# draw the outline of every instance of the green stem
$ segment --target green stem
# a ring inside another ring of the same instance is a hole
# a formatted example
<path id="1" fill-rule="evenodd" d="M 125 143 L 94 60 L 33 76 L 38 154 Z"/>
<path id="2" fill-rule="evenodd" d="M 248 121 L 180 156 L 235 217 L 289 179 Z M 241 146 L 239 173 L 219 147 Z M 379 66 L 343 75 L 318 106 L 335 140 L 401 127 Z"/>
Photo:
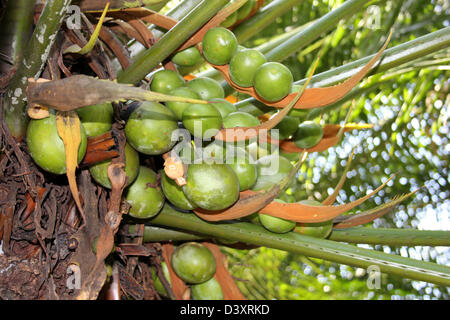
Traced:
<path id="1" fill-rule="evenodd" d="M 239 44 L 244 42 L 262 30 L 269 25 L 273 23 L 276 18 L 282 15 L 290 9 L 300 1 L 296 0 L 276 0 L 267 5 L 260 9 L 258 13 L 251 18 L 243 22 L 233 29 L 233 32 L 238 40 Z"/>
<path id="2" fill-rule="evenodd" d="M 183 231 L 179 231 L 171 229 L 161 227 L 157 227 L 149 225 L 144 226 L 144 234 L 143 238 L 144 242 L 155 242 L 178 241 L 192 241 L 206 239 L 206 236 L 190 233 Z M 135 225 L 130 225 L 129 230 L 131 234 L 135 232 Z"/>
<path id="3" fill-rule="evenodd" d="M 329 240 L 317 239 L 292 232 L 285 234 L 275 234 L 266 230 L 260 226 L 249 223 L 239 222 L 207 223 L 193 214 L 186 214 L 178 212 L 166 205 L 160 214 L 151 220 L 151 224 L 176 228 L 207 235 L 217 238 L 224 238 L 254 245 L 263 246 L 336 262 L 343 264 L 364 268 L 371 266 L 377 266 L 381 272 L 392 274 L 416 280 L 450 286 L 450 267 L 428 262 L 419 261 L 399 256 L 362 248 Z"/>
<path id="4" fill-rule="evenodd" d="M 328 239 L 334 241 L 352 243 L 360 243 L 378 245 L 403 246 L 450 246 L 450 231 L 434 231 L 410 229 L 398 229 L 376 228 L 356 227 L 358 228 L 340 229 L 335 229 Z M 167 228 L 146 225 L 144 231 L 144 242 L 188 241 L 202 240 L 210 238 L 210 236 L 179 230 L 175 230 Z M 134 227 L 132 224 L 129 229 L 130 233 L 134 233 Z"/>
<path id="5" fill-rule="evenodd" d="M 17 0 L 15 1 L 8 1 L 3 17 L 0 24 L 0 52 L 4 55 L 9 57 L 12 64 L 16 64 L 22 55 L 26 46 L 32 31 L 34 6 L 30 5 L 30 0 Z M 5 72 L 11 67 L 11 64 L 3 63 L 0 57 L 0 73 Z"/>
<path id="6" fill-rule="evenodd" d="M 38 23 L 27 46 L 30 50 L 26 50 L 22 59 L 6 93 L 3 104 L 4 108 L 6 122 L 13 136 L 18 139 L 24 138 L 28 121 L 26 110 L 27 103 L 25 90 L 27 85 L 27 79 L 32 78 L 37 79 L 40 75 L 54 41 L 57 33 L 62 23 L 68 7 L 72 0 L 47 0 Z"/>
<path id="7" fill-rule="evenodd" d="M 118 81 L 122 83 L 129 83 L 136 84 L 143 79 L 161 62 L 168 57 L 178 48 L 204 24 L 222 8 L 229 1 L 225 0 L 218 0 L 214 1 L 204 1 L 197 6 L 186 16 L 181 20 L 170 30 L 154 45 L 137 58 L 134 63 L 118 75 Z"/>
<path id="8" fill-rule="evenodd" d="M 393 229 L 375 228 L 357 227 L 359 228 L 339 229 L 333 230 L 332 234 L 330 235 L 329 240 L 352 243 L 376 244 L 380 245 L 399 246 L 450 246 L 450 231 L 433 231 L 409 229 Z"/>
<path id="9" fill-rule="evenodd" d="M 281 45 L 275 48 L 266 54 L 267 61 L 282 61 L 301 48 L 306 46 L 322 35 L 336 27 L 340 20 L 344 19 L 358 12 L 361 8 L 367 4 L 367 0 L 350 0 L 344 2 L 341 6 L 319 18 L 316 22 L 289 39 Z"/>

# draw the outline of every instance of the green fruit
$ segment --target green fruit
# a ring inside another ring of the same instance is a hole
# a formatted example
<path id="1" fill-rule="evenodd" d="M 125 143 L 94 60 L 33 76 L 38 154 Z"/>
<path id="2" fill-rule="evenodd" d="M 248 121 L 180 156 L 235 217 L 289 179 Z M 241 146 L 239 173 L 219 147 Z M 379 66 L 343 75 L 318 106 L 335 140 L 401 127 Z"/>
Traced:
<path id="1" fill-rule="evenodd" d="M 235 106 L 230 102 L 224 99 L 219 98 L 215 98 L 210 100 L 211 104 L 212 105 L 219 111 L 223 119 L 228 115 L 233 112 L 236 112 L 237 110 Z"/>
<path id="2" fill-rule="evenodd" d="M 213 211 L 222 210 L 234 204 L 239 199 L 239 182 L 238 178 L 231 167 L 226 164 L 204 164 L 191 164 L 188 169 L 187 174 L 187 184 L 183 186 L 183 190 L 188 199 L 189 199 L 200 208 Z"/>
<path id="3" fill-rule="evenodd" d="M 300 121 L 298 118 L 290 116 L 287 115 L 281 120 L 279 124 L 273 128 L 278 130 L 278 132 L 279 136 L 278 136 L 280 140 L 282 140 L 290 138 L 296 131 L 300 123 Z"/>
<path id="4" fill-rule="evenodd" d="M 136 180 L 126 189 L 125 196 L 126 201 L 132 206 L 129 211 L 129 215 L 135 218 L 144 219 L 150 218 L 158 214 L 164 204 L 164 196 L 161 190 L 155 186 L 157 182 L 157 176 L 154 171 L 146 167 L 141 166 Z"/>
<path id="5" fill-rule="evenodd" d="M 269 189 L 273 186 L 278 183 L 283 179 L 287 177 L 293 168 L 293 166 L 290 161 L 283 157 L 276 154 L 272 154 L 260 158 L 257 162 L 258 176 L 257 180 L 255 184 L 252 188 L 253 191 L 265 190 Z"/>
<path id="6" fill-rule="evenodd" d="M 64 142 L 59 136 L 56 124 L 56 117 L 53 111 L 51 112 L 49 117 L 41 119 L 31 119 L 28 125 L 27 132 L 27 145 L 31 156 L 37 165 L 48 172 L 56 174 L 62 174 L 66 173 L 66 159 Z M 86 153 L 87 143 L 87 139 L 84 127 L 81 123 L 80 130 L 81 141 L 78 150 L 78 163 L 80 163 Z"/>
<path id="7" fill-rule="evenodd" d="M 220 26 L 226 28 L 228 28 L 234 25 L 237 20 L 237 10 L 230 15 L 222 22 Z"/>
<path id="8" fill-rule="evenodd" d="M 139 152 L 149 155 L 158 155 L 168 151 L 177 143 L 176 139 L 172 139 L 172 135 L 173 131 L 178 129 L 178 125 L 175 116 L 171 110 L 159 103 L 146 101 L 141 104 L 130 116 L 125 127 L 125 132 L 128 143 Z"/>
<path id="9" fill-rule="evenodd" d="M 194 66 L 202 62 L 203 58 L 198 49 L 194 46 L 189 48 L 188 48 L 178 52 L 172 57 L 172 62 L 173 62 L 178 65 L 181 66 L 185 67 Z"/>
<path id="10" fill-rule="evenodd" d="M 124 169 L 128 180 L 126 186 L 130 185 L 134 181 L 138 174 L 139 170 L 139 156 L 137 152 L 127 143 L 125 146 L 125 167 Z M 107 160 L 93 165 L 89 167 L 89 171 L 96 182 L 105 187 L 111 189 L 111 183 L 108 177 L 108 166 L 111 164 L 112 160 Z"/>
<path id="11" fill-rule="evenodd" d="M 308 115 L 310 111 L 309 109 L 291 109 L 291 111 L 289 111 L 288 116 L 299 118 L 300 121 L 304 121 Z"/>
<path id="12" fill-rule="evenodd" d="M 214 277 L 209 280 L 203 283 L 194 285 L 191 286 L 191 294 L 193 300 L 223 300 L 224 298 L 222 290 L 220 285 Z"/>
<path id="13" fill-rule="evenodd" d="M 249 87 L 253 85 L 253 80 L 257 69 L 266 62 L 266 58 L 262 53 L 257 50 L 253 49 L 241 51 L 234 55 L 230 62 L 229 69 L 230 76 L 232 81 L 238 85 L 242 87 Z"/>
<path id="14" fill-rule="evenodd" d="M 164 170 L 160 170 L 161 178 L 161 184 L 162 190 L 164 194 L 167 199 L 171 203 L 177 207 L 184 210 L 192 210 L 196 208 L 195 205 L 186 198 L 181 187 L 177 185 L 175 181 L 171 179 L 165 174 Z"/>
<path id="15" fill-rule="evenodd" d="M 164 297 L 169 297 L 166 290 L 158 276 L 156 270 L 153 268 L 151 268 L 152 276 L 154 287 L 159 294 Z M 161 262 L 161 268 L 163 272 L 164 276 L 170 285 L 171 285 L 171 280 L 169 271 L 166 263 L 165 262 Z"/>
<path id="16" fill-rule="evenodd" d="M 211 28 L 211 29 L 207 31 L 203 38 L 202 42 L 202 46 L 203 54 L 206 60 L 210 63 L 217 65 L 223 65 L 229 63 L 234 54 L 236 53 L 238 44 L 237 40 L 234 34 L 229 30 L 225 28 L 221 27 Z"/>
<path id="17" fill-rule="evenodd" d="M 275 233 L 285 233 L 291 231 L 295 228 L 295 222 L 280 218 L 264 214 L 259 214 L 259 218 L 262 225 L 268 230 Z"/>
<path id="18" fill-rule="evenodd" d="M 237 52 L 239 52 L 244 51 L 249 49 L 241 45 L 238 45 Z"/>
<path id="19" fill-rule="evenodd" d="M 268 112 L 269 112 L 273 109 L 262 104 L 263 103 L 255 105 L 244 101 L 243 104 L 239 103 L 238 111 L 245 112 L 257 117 L 261 116 Z"/>
<path id="20" fill-rule="evenodd" d="M 323 136 L 323 129 L 320 125 L 315 122 L 311 121 L 305 121 L 299 125 L 296 131 L 293 136 L 293 141 L 297 147 L 306 149 L 314 146 L 319 143 Z"/>
<path id="21" fill-rule="evenodd" d="M 291 86 L 293 81 L 293 77 L 290 71 L 287 67 L 280 63 L 276 62 L 267 62 L 260 66 L 256 71 L 254 77 L 254 87 L 258 95 L 263 99 L 267 101 L 272 102 L 280 100 L 284 98 L 290 91 Z"/>
<path id="22" fill-rule="evenodd" d="M 285 233 L 291 231 L 295 228 L 296 224 L 294 221 L 292 221 L 264 214 L 259 214 L 259 218 L 262 225 L 268 230 L 275 233 Z M 274 200 L 281 203 L 285 203 L 285 201 L 278 199 Z"/>
<path id="23" fill-rule="evenodd" d="M 169 94 L 173 90 L 176 88 L 181 87 L 185 85 L 185 81 L 183 77 L 175 71 L 166 69 L 162 70 L 156 72 L 153 77 L 151 82 L 150 89 L 152 91 L 161 93 L 165 94 Z"/>
<path id="24" fill-rule="evenodd" d="M 85 129 L 87 136 L 97 136 L 107 132 L 111 129 L 113 120 L 113 115 L 114 111 L 111 103 L 103 103 L 105 104 L 100 104 L 83 107 L 76 110 L 80 119 Z"/>
<path id="25" fill-rule="evenodd" d="M 266 214 L 259 214 L 259 220 L 263 226 L 263 227 L 272 232 L 279 233 L 285 233 L 291 231 L 295 228 L 295 222 L 293 221 L 288 220 L 276 217 Z M 275 199 L 276 202 L 285 203 L 284 201 L 279 199 Z"/>
<path id="26" fill-rule="evenodd" d="M 213 255 L 210 250 L 200 243 L 188 242 L 176 248 L 171 257 L 171 264 L 174 271 L 177 275 L 179 277 L 184 281 L 191 284 L 197 284 L 205 282 L 212 278 L 214 276 L 216 269 L 216 263 Z"/>
<path id="27" fill-rule="evenodd" d="M 291 109 L 291 111 L 289 111 L 288 115 L 292 117 L 296 117 L 300 119 L 298 120 L 304 121 L 309 113 L 310 111 L 310 109 Z M 302 85 L 294 84 L 293 84 L 291 88 L 291 93 L 298 93 L 299 90 L 303 87 Z"/>
<path id="28" fill-rule="evenodd" d="M 326 238 L 331 234 L 333 227 L 333 221 L 331 220 L 329 221 L 317 223 L 304 223 L 298 224 L 294 230 L 296 232 L 305 235 L 317 238 Z"/>
<path id="29" fill-rule="evenodd" d="M 256 212 L 252 214 L 244 217 L 242 219 L 243 221 L 247 221 L 253 224 L 261 225 L 261 223 L 259 217 L 259 213 Z"/>
<path id="30" fill-rule="evenodd" d="M 190 104 L 190 103 L 183 102 L 167 101 L 166 104 L 167 108 L 171 110 L 174 114 L 178 120 L 182 120 L 182 116 L 183 112 Z M 200 99 L 199 95 L 194 91 L 191 89 L 187 87 L 180 87 L 171 91 L 169 94 L 173 96 L 196 99 Z"/>
<path id="31" fill-rule="evenodd" d="M 229 164 L 230 166 L 236 174 L 238 178 L 240 186 L 240 191 L 243 191 L 249 189 L 256 183 L 257 177 L 257 170 L 255 165 L 253 164 L 246 163 L 242 162 L 237 162 Z"/>
<path id="32" fill-rule="evenodd" d="M 323 222 L 315 223 L 298 223 L 294 231 L 299 233 L 305 235 L 318 238 L 327 238 L 332 231 L 333 225 L 333 220 Z M 324 206 L 320 202 L 313 200 L 303 200 L 298 202 L 300 203 L 313 206 Z"/>
<path id="33" fill-rule="evenodd" d="M 257 126 L 261 123 L 260 122 L 256 117 L 244 112 L 237 111 L 232 113 L 231 113 L 226 117 L 224 118 L 223 122 L 223 126 L 224 128 L 245 127 L 250 127 Z"/>
<path id="34" fill-rule="evenodd" d="M 256 165 L 251 162 L 248 157 L 249 156 L 244 150 L 240 149 L 244 154 L 238 152 L 233 158 L 227 158 L 226 162 L 234 171 L 238 178 L 240 187 L 240 191 L 243 191 L 249 189 L 256 183 L 257 177 L 257 169 Z"/>
<path id="35" fill-rule="evenodd" d="M 248 0 L 244 5 L 237 10 L 237 20 L 241 20 L 247 17 L 251 12 L 256 3 L 255 0 Z"/>
<path id="36" fill-rule="evenodd" d="M 252 159 L 259 159 L 265 156 L 272 154 L 277 154 L 279 153 L 277 145 L 273 145 L 269 143 L 265 142 L 261 142 L 255 141 L 247 144 L 245 148 L 248 153 L 254 158 Z"/>
<path id="37" fill-rule="evenodd" d="M 221 129 L 222 125 L 222 118 L 219 111 L 211 105 L 207 104 L 190 104 L 184 111 L 182 115 L 182 121 L 184 126 L 190 133 L 196 137 L 208 140 L 212 137 Z"/>
<path id="38" fill-rule="evenodd" d="M 210 101 L 211 99 L 218 98 L 224 98 L 225 96 L 224 90 L 220 84 L 216 81 L 210 78 L 206 77 L 198 77 L 187 82 L 187 86 L 198 94 L 202 100 Z"/>

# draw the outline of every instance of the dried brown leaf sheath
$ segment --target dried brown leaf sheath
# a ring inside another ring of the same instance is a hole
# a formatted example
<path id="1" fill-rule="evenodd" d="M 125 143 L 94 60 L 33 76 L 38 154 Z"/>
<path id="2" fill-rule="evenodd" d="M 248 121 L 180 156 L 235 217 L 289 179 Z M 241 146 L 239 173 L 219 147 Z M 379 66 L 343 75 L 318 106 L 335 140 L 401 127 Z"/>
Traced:
<path id="1" fill-rule="evenodd" d="M 149 9 L 145 8 L 129 8 L 125 9 L 117 10 L 108 12 L 107 16 L 112 17 L 126 21 L 135 20 L 139 20 L 154 24 L 162 28 L 166 29 L 170 29 L 176 25 L 178 21 L 172 18 L 158 13 Z M 99 11 L 94 13 L 100 13 Z"/>
<path id="2" fill-rule="evenodd" d="M 279 145 L 281 149 L 285 152 L 289 153 L 310 152 L 320 152 L 325 150 L 337 144 L 340 140 L 339 131 L 342 127 L 339 125 L 332 124 L 328 124 L 324 126 L 324 133 L 322 138 L 317 145 L 307 149 L 303 149 L 296 146 L 294 142 L 290 140 L 284 140 L 280 141 L 272 139 L 270 139 L 270 143 Z M 348 124 L 343 127 L 344 132 L 350 131 L 354 129 L 363 129 L 372 128 L 374 125 L 366 125 Z"/>
<path id="3" fill-rule="evenodd" d="M 240 193 L 239 200 L 235 204 L 228 208 L 221 211 L 209 211 L 201 209 L 195 209 L 194 211 L 196 215 L 205 220 L 210 221 L 219 221 L 236 219 L 244 217 L 249 215 L 260 210 L 269 204 L 276 197 L 280 190 L 277 188 L 271 192 L 257 192 L 249 190 L 244 191 Z"/>
<path id="4" fill-rule="evenodd" d="M 361 198 L 350 203 L 336 206 L 314 206 L 297 203 L 288 203 L 272 202 L 258 212 L 262 214 L 266 214 L 277 217 L 301 223 L 312 223 L 328 221 L 348 211 L 361 204 L 382 189 L 393 177 L 392 177 L 369 194 Z"/>
<path id="5" fill-rule="evenodd" d="M 391 201 L 385 204 L 383 204 L 368 211 L 362 212 L 358 214 L 346 215 L 341 217 L 337 217 L 334 221 L 333 229 L 340 229 L 353 227 L 365 224 L 371 222 L 376 219 L 381 217 L 388 213 L 399 203 L 410 197 L 421 189 L 418 189 L 406 194 L 396 197 Z"/>
<path id="6" fill-rule="evenodd" d="M 348 211 L 364 202 L 383 188 L 393 177 L 391 177 L 374 191 L 364 197 L 350 203 L 337 206 L 314 206 L 297 203 L 281 203 L 273 200 L 281 189 L 277 186 L 266 192 L 257 192 L 249 190 L 241 192 L 239 200 L 232 206 L 222 211 L 210 212 L 199 210 L 193 210 L 197 215 L 203 219 L 209 221 L 221 221 L 241 218 L 257 212 L 301 223 L 312 223 L 328 221 Z"/>

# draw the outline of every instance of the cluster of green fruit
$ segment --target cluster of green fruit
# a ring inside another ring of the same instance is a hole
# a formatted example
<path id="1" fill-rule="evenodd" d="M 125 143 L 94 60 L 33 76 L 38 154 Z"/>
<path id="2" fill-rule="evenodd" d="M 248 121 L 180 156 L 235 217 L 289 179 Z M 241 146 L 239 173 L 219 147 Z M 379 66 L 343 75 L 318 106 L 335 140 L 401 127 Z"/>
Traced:
<path id="1" fill-rule="evenodd" d="M 128 180 L 124 194 L 126 199 L 131 205 L 129 216 L 144 219 L 154 217 L 162 208 L 166 199 L 178 208 L 185 210 L 202 209 L 208 211 L 220 211 L 232 206 L 238 199 L 241 191 L 250 189 L 256 191 L 267 190 L 288 176 L 293 166 L 288 157 L 272 145 L 249 140 L 242 145 L 215 140 L 211 142 L 211 138 L 222 128 L 251 127 L 260 125 L 260 120 L 250 113 L 238 110 L 236 106 L 224 99 L 224 90 L 217 81 L 203 76 L 187 81 L 174 70 L 161 70 L 154 73 L 150 87 L 151 91 L 182 97 L 206 100 L 209 104 L 196 104 L 181 102 L 158 103 L 154 102 L 143 102 L 130 114 L 124 129 L 127 140 L 125 148 L 125 170 Z M 213 28 L 207 32 L 203 40 L 203 51 L 207 60 L 215 64 L 231 62 L 231 70 L 242 68 L 242 72 L 232 71 L 233 79 L 243 85 L 252 85 L 246 80 L 266 78 L 265 66 L 270 66 L 259 52 L 245 49 L 236 53 L 237 42 L 232 32 L 224 28 Z M 52 111 L 49 118 L 37 120 L 31 120 L 28 127 L 27 140 L 31 156 L 42 169 L 55 174 L 66 173 L 64 144 L 58 134 L 55 115 Z M 188 139 L 181 141 L 181 157 L 185 163 L 193 163 L 188 166 L 186 184 L 182 187 L 166 176 L 162 168 L 158 173 L 140 163 L 140 157 L 161 155 L 174 149 L 179 140 L 175 133 L 181 125 L 188 131 Z M 113 109 L 110 103 L 77 109 L 81 122 L 81 144 L 78 151 L 78 161 L 82 160 L 86 151 L 87 137 L 99 135 L 110 130 L 113 120 Z M 297 114 L 292 114 L 283 119 L 278 126 L 282 140 L 291 136 L 299 147 L 307 148 L 319 141 L 323 133 L 322 127 L 313 122 L 301 122 Z M 112 160 L 108 160 L 91 166 L 89 170 L 94 180 L 105 188 L 112 188 L 106 171 Z M 271 84 L 267 94 L 271 94 L 276 86 Z M 268 226 L 263 217 L 262 222 L 269 230 L 277 230 Z M 247 77 L 252 70 L 256 70 L 255 76 Z M 270 217 L 273 222 L 280 218 Z M 292 81 L 288 81 L 289 90 Z M 251 80 L 254 85 L 258 82 Z"/>
<path id="2" fill-rule="evenodd" d="M 205 147 L 204 154 L 219 160 L 229 160 L 225 154 L 234 148 L 234 158 L 226 163 L 201 163 L 189 165 L 187 173 L 187 185 L 180 187 L 161 170 L 161 188 L 158 188 L 158 174 L 146 166 L 141 166 L 137 150 L 144 154 L 160 154 L 172 148 L 175 143 L 167 138 L 177 127 L 177 123 L 171 110 L 159 103 L 144 102 L 131 115 L 125 128 L 128 143 L 125 148 L 125 170 L 128 180 L 124 198 L 131 204 L 129 215 L 136 218 L 150 218 L 157 214 L 163 206 L 166 199 L 175 206 L 184 210 L 203 209 L 213 211 L 226 209 L 238 200 L 240 191 L 251 189 L 255 191 L 267 190 L 288 176 L 293 167 L 290 161 L 276 152 L 259 156 L 263 152 L 255 152 L 251 148 L 254 144 L 259 149 L 258 143 L 248 144 L 242 149 L 230 144 L 224 147 L 215 141 Z M 47 171 L 57 174 L 65 173 L 65 162 L 64 145 L 57 132 L 55 116 L 52 112 L 49 118 L 30 121 L 27 138 L 30 153 L 37 164 Z M 100 134 L 110 129 L 112 124 L 104 119 L 112 119 L 112 105 L 105 104 L 79 109 L 81 121 L 82 143 L 79 149 L 79 162 L 83 158 L 86 148 L 86 135 Z M 89 167 L 90 172 L 95 181 L 106 188 L 112 188 L 106 170 L 112 160 L 107 160 Z M 273 227 L 278 223 L 285 224 L 283 219 L 259 214 L 262 224 L 269 230 L 276 232 L 286 232 L 286 228 Z M 259 121 L 256 117 L 243 113 L 244 117 L 237 117 L 241 126 L 248 126 L 244 119 Z M 253 163 L 249 161 L 252 157 L 251 152 L 259 158 Z M 171 129 L 164 135 L 165 129 L 171 125 Z M 243 153 L 245 157 L 238 157 L 239 152 Z M 214 104 L 206 105 L 214 109 Z M 101 114 L 105 117 L 96 117 Z"/>
<path id="3" fill-rule="evenodd" d="M 291 91 L 293 81 L 293 77 L 289 69 L 281 63 L 275 62 L 268 62 L 263 54 L 255 49 L 238 48 L 238 43 L 234 34 L 228 29 L 221 27 L 209 29 L 203 38 L 202 45 L 203 55 L 208 62 L 215 65 L 222 65 L 229 64 L 229 72 L 232 81 L 239 86 L 244 87 L 254 87 L 257 94 L 264 100 L 271 102 L 280 100 L 287 96 Z"/>
<path id="4" fill-rule="evenodd" d="M 165 201 L 164 196 L 158 188 L 147 188 L 148 184 L 157 184 L 157 175 L 153 170 L 140 165 L 139 154 L 128 142 L 125 146 L 125 170 L 127 177 L 127 188 L 125 192 L 126 200 L 131 204 L 130 215 L 135 217 L 155 215 L 159 212 Z M 66 173 L 66 159 L 64 143 L 58 133 L 55 114 L 52 109 L 48 118 L 30 120 L 27 131 L 27 144 L 31 155 L 36 164 L 48 172 L 57 175 Z M 78 164 L 82 161 L 86 153 L 88 136 L 96 136 L 105 133 L 111 129 L 113 118 L 113 109 L 110 103 L 88 106 L 77 110 L 81 121 L 80 131 L 81 141 L 78 151 Z M 111 188 L 111 183 L 108 177 L 107 169 L 112 160 L 107 160 L 90 166 L 89 171 L 96 182 L 107 188 Z"/>
<path id="5" fill-rule="evenodd" d="M 203 54 L 208 62 L 217 65 L 222 65 L 229 64 L 229 72 L 231 80 L 240 87 L 253 87 L 258 95 L 264 100 L 271 102 L 277 101 L 282 99 L 298 88 L 292 85 L 293 81 L 293 77 L 289 69 L 281 63 L 273 62 L 268 62 L 263 54 L 255 49 L 247 49 L 238 45 L 237 40 L 233 33 L 230 30 L 220 27 L 209 30 L 205 35 L 202 42 Z M 292 110 L 277 127 L 280 131 L 280 139 L 288 139 L 290 136 L 298 147 L 306 149 L 315 146 L 321 139 L 323 135 L 323 128 L 315 122 L 311 121 L 307 121 L 300 123 L 299 117 L 303 117 L 307 111 L 299 110 Z"/>
<path id="6" fill-rule="evenodd" d="M 224 296 L 220 284 L 214 277 L 216 270 L 216 262 L 214 257 L 210 250 L 202 244 L 194 242 L 187 242 L 177 247 L 173 253 L 170 260 L 171 266 L 176 275 L 187 284 L 190 285 L 191 295 L 191 299 L 196 300 L 223 300 Z M 167 292 L 157 275 L 155 270 L 153 270 L 153 279 L 155 288 L 161 296 L 168 297 Z M 171 284 L 170 274 L 167 266 L 164 261 L 161 266 L 166 279 Z"/>

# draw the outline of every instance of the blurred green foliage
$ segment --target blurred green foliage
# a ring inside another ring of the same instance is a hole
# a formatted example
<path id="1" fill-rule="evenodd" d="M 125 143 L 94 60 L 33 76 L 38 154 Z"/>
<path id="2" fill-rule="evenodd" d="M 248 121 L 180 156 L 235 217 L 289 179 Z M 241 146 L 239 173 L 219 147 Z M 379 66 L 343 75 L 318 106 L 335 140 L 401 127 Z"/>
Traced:
<path id="1" fill-rule="evenodd" d="M 297 201 L 305 199 L 324 200 L 333 190 L 339 179 L 351 151 L 355 147 L 355 155 L 346 182 L 337 199 L 337 203 L 351 202 L 377 187 L 391 175 L 397 173 L 396 179 L 369 201 L 358 207 L 358 210 L 366 210 L 386 202 L 395 196 L 423 187 L 415 196 L 405 201 L 389 214 L 373 223 L 372 227 L 383 227 L 449 230 L 450 193 L 448 172 L 449 166 L 449 98 L 448 94 L 450 49 L 446 48 L 433 54 L 365 79 L 350 95 L 356 102 L 349 122 L 375 124 L 371 130 L 347 132 L 339 145 L 319 154 L 311 154 L 299 172 L 296 186 L 290 190 Z M 389 275 L 383 275 L 380 289 L 370 290 L 367 286 L 367 272 L 325 261 L 313 260 L 293 254 L 264 248 L 247 251 L 226 249 L 233 275 L 240 279 L 239 286 L 250 299 L 449 299 L 450 290 L 436 285 L 409 280 Z M 327 47 L 316 73 L 331 69 L 374 53 L 380 48 L 391 28 L 395 26 L 391 47 L 448 26 L 450 8 L 447 0 L 392 0 L 388 1 L 370 1 L 360 13 L 340 22 L 332 32 L 323 35 L 315 42 L 291 56 L 283 62 L 293 73 L 295 81 L 303 78 L 324 41 Z M 343 0 L 304 0 L 244 44 L 247 47 L 254 47 L 265 43 L 274 37 L 319 18 L 341 4 Z M 363 246 L 416 259 L 449 265 L 449 248 L 369 246 Z M 342 102 L 335 104 L 321 115 L 321 123 L 342 123 L 351 101 L 344 98 Z"/>

